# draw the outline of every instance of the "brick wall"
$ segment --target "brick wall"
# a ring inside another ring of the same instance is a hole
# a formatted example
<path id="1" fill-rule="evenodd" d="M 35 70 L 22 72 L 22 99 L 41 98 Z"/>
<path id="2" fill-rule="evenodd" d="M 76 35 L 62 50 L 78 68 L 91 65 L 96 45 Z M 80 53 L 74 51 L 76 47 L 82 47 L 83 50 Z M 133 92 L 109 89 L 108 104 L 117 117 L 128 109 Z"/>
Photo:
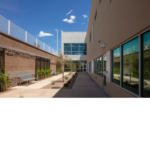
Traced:
<path id="1" fill-rule="evenodd" d="M 36 56 L 37 56 L 43 57 L 51 60 L 49 61 L 53 63 L 50 64 L 50 69 L 52 70 L 56 70 L 56 64 L 54 63 L 56 58 L 56 56 L 47 52 L 44 51 L 38 48 L 15 38 L 4 33 L 0 32 L 0 47 L 5 48 L 5 71 L 11 74 L 10 77 L 12 81 L 12 86 L 16 86 L 19 82 L 20 81 L 19 74 L 32 73 L 30 74 L 35 75 L 35 60 Z"/>

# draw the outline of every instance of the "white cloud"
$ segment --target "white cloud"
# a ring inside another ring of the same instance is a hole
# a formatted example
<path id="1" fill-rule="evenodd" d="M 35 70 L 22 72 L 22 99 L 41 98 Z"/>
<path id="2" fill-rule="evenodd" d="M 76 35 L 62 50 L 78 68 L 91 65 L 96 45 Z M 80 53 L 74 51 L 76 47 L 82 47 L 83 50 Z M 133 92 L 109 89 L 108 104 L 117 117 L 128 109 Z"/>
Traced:
<path id="1" fill-rule="evenodd" d="M 89 17 L 87 15 L 83 15 L 84 19 L 87 18 Z"/>
<path id="2" fill-rule="evenodd" d="M 74 10 L 72 10 L 65 15 L 68 15 Z"/>
<path id="3" fill-rule="evenodd" d="M 65 18 L 63 21 L 66 22 L 70 23 L 74 23 L 74 21 L 76 17 L 72 15 L 71 17 L 70 15 L 70 19 Z"/>
<path id="4" fill-rule="evenodd" d="M 84 24 L 86 23 L 81 23 L 81 25 Z"/>
<path id="5" fill-rule="evenodd" d="M 40 37 L 51 36 L 53 36 L 53 34 L 47 33 L 42 32 L 44 31 L 39 31 L 41 32 L 37 35 Z"/>

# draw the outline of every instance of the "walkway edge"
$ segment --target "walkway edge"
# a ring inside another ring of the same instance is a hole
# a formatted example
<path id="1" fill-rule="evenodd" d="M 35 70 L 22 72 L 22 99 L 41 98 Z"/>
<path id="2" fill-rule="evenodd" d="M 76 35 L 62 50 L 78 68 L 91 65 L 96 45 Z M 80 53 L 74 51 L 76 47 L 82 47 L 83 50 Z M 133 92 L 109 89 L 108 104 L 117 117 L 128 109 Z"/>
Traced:
<path id="1" fill-rule="evenodd" d="M 78 75 L 76 80 L 76 81 L 75 81 L 72 89 L 74 89 L 75 83 L 77 82 L 78 78 Z"/>

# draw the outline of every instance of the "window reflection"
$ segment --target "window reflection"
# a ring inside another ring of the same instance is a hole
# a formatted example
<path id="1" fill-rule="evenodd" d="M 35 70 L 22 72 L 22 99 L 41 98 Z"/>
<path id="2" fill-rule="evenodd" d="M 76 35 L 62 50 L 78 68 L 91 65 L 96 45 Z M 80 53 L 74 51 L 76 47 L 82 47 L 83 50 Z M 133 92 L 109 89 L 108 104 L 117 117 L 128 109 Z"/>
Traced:
<path id="1" fill-rule="evenodd" d="M 138 38 L 135 39 L 123 45 L 123 87 L 137 94 L 139 93 L 139 56 L 138 58 L 139 54 L 139 49 Z"/>
<path id="2" fill-rule="evenodd" d="M 87 55 L 87 47 L 86 43 L 64 43 L 64 54 L 73 55 Z"/>
<path id="3" fill-rule="evenodd" d="M 150 31 L 146 33 L 143 35 L 143 96 L 146 97 L 150 97 Z"/>
<path id="4" fill-rule="evenodd" d="M 118 85 L 120 85 L 120 47 L 114 50 L 113 51 L 113 75 L 112 82 L 113 82 Z"/>

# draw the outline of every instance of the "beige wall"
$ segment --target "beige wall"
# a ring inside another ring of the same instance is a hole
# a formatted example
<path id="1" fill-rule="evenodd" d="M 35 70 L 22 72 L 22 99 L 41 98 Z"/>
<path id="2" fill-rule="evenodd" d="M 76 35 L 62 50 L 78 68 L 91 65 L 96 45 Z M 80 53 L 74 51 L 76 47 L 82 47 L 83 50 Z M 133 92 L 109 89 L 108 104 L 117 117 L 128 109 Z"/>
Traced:
<path id="1" fill-rule="evenodd" d="M 90 14 L 88 27 L 87 34 L 87 63 L 88 63 L 97 58 L 101 56 L 107 52 L 116 48 L 136 36 L 137 36 L 144 31 L 148 29 L 150 29 L 150 17 L 149 12 L 150 0 L 112 0 L 112 2 L 109 1 L 111 0 L 102 0 L 100 4 L 99 5 L 99 0 L 92 0 Z M 117 97 L 119 95 L 123 97 L 130 97 L 135 96 L 134 93 L 132 96 L 132 93 L 125 90 L 120 87 L 117 87 L 110 82 L 107 87 L 106 90 L 109 95 L 113 97 Z M 89 42 L 89 38 L 90 34 L 92 31 L 92 24 L 93 26 L 93 42 Z M 97 78 L 96 82 L 102 84 L 100 78 L 102 77 L 97 77 Z M 107 45 L 104 49 L 99 47 L 104 43 Z M 97 17 L 96 21 L 94 20 L 96 11 L 97 9 Z M 93 78 L 94 74 L 89 73 L 92 78 Z M 113 93 L 119 93 L 117 92 L 121 92 L 118 95 Z M 97 40 L 101 40 L 100 44 Z M 130 94 L 125 95 L 123 94 L 128 93 Z M 113 92 L 115 88 L 116 92 Z M 121 90 L 122 92 L 119 91 Z"/>
<path id="2" fill-rule="evenodd" d="M 139 34 L 139 33 L 145 29 L 150 27 L 149 11 L 150 1 L 150 0 L 112 0 L 111 4 L 109 0 L 102 0 L 100 5 L 98 0 L 92 0 L 90 15 L 88 27 L 87 36 L 88 54 L 91 53 L 91 55 L 87 55 L 87 61 L 89 62 L 98 57 L 102 55 L 108 51 L 114 49 L 114 48 L 128 40 L 134 36 Z M 92 23 L 93 25 L 94 29 L 93 40 L 93 44 L 91 41 L 89 44 L 89 37 L 92 30 Z M 100 48 L 101 43 L 106 43 L 106 48 L 104 49 Z M 94 21 L 94 17 L 97 9 L 97 17 L 96 21 Z M 100 43 L 96 42 L 100 39 L 102 39 Z"/>

